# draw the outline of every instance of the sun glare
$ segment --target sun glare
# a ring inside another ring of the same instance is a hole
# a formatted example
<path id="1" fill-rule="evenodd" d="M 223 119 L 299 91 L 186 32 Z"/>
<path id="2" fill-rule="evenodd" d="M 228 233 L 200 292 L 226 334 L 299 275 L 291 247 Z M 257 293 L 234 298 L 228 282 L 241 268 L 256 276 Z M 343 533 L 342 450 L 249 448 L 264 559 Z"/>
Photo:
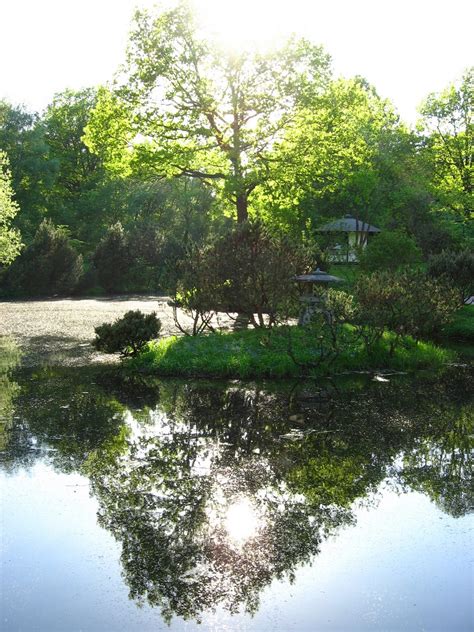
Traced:
<path id="1" fill-rule="evenodd" d="M 252 504 L 246 497 L 235 502 L 228 507 L 226 514 L 224 525 L 231 540 L 238 545 L 242 545 L 253 536 L 256 534 L 261 524 L 261 522 Z"/>
<path id="2" fill-rule="evenodd" d="M 197 15 L 203 28 L 221 45 L 232 50 L 249 49 L 267 49 L 277 44 L 287 31 L 285 21 L 281 19 L 283 2 L 276 0 L 272 2 L 251 0 L 241 0 L 237 3 L 230 0 L 193 0 Z"/>

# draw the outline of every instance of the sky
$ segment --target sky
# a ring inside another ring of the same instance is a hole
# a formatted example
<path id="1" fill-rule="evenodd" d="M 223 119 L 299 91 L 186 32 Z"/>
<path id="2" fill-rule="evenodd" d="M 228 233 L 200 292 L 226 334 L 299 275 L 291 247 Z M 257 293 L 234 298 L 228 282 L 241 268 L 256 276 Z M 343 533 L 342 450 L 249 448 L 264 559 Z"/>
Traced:
<path id="1" fill-rule="evenodd" d="M 294 33 L 322 45 L 331 56 L 335 76 L 362 75 L 374 85 L 381 96 L 391 100 L 405 121 L 415 123 L 419 103 L 431 92 L 437 92 L 460 77 L 465 69 L 474 63 L 474 40 L 470 31 L 474 20 L 474 2 L 466 0 L 325 0 L 193 0 L 204 26 L 222 42 L 234 48 L 253 45 L 274 46 Z M 51 101 L 54 94 L 68 88 L 76 89 L 103 84 L 110 80 L 123 59 L 133 12 L 136 7 L 153 6 L 157 0 L 0 0 L 0 97 L 16 104 L 21 103 L 33 110 L 41 110 Z"/>

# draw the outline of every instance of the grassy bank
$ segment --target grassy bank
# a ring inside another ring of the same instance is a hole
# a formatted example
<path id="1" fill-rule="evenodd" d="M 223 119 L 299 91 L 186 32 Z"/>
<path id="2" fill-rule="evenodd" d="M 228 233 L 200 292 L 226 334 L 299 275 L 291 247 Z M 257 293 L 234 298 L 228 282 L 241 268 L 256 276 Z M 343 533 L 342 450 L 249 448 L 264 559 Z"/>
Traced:
<path id="1" fill-rule="evenodd" d="M 128 369 L 164 376 L 247 378 L 272 378 L 295 377 L 302 375 L 321 375 L 353 370 L 374 370 L 389 369 L 406 371 L 431 368 L 438 369 L 455 357 L 454 353 L 425 342 L 416 343 L 406 336 L 391 357 L 389 351 L 391 335 L 386 335 L 369 355 L 361 341 L 346 343 L 338 357 L 322 361 L 318 367 L 314 366 L 320 354 L 318 337 L 301 327 L 281 327 L 271 331 L 250 330 L 228 333 L 217 333 L 195 337 L 169 337 L 149 344 L 147 349 L 136 358 L 127 362 Z M 290 335 L 293 361 L 288 352 Z"/>

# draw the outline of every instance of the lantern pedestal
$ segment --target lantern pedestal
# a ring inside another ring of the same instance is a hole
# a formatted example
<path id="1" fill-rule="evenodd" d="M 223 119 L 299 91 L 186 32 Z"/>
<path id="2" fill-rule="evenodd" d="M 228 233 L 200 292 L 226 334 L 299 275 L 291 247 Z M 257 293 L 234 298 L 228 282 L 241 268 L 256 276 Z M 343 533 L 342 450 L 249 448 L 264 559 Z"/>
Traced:
<path id="1" fill-rule="evenodd" d="M 322 298 L 314 295 L 307 295 L 300 298 L 300 302 L 302 303 L 302 307 L 300 315 L 298 321 L 298 325 L 303 326 L 309 324 L 316 313 L 323 313 L 326 311 L 324 306 L 324 302 Z"/>

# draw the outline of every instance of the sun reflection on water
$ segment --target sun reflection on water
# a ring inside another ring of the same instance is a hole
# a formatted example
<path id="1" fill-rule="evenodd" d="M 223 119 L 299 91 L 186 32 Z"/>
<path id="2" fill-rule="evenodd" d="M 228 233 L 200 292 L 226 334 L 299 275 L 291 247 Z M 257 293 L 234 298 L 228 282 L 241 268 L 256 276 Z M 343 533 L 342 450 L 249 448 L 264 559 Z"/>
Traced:
<path id="1" fill-rule="evenodd" d="M 248 498 L 241 498 L 230 505 L 226 512 L 224 523 L 225 528 L 230 538 L 234 544 L 241 546 L 252 537 L 255 536 L 262 525 L 262 520 L 258 515 L 255 508 Z"/>

